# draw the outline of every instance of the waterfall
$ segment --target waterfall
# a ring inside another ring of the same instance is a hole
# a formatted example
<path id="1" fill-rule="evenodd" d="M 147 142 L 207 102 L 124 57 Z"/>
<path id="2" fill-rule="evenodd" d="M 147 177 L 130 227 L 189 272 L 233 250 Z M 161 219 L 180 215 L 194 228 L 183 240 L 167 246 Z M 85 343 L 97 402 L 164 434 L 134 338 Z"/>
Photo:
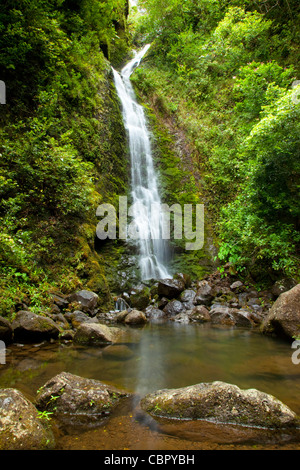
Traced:
<path id="1" fill-rule="evenodd" d="M 139 265 L 142 280 L 154 278 L 158 279 L 171 277 L 168 272 L 166 266 L 168 254 L 168 246 L 167 241 L 163 239 L 163 214 L 159 207 L 161 203 L 157 183 L 157 177 L 153 162 L 150 142 L 150 138 L 143 107 L 138 104 L 130 79 L 133 70 L 140 62 L 150 45 L 146 45 L 140 52 L 136 53 L 133 59 L 122 69 L 120 74 L 113 69 L 115 86 L 122 106 L 124 124 L 127 131 L 131 163 L 131 180 L 132 214 L 134 225 L 136 229 L 136 238 L 139 249 Z"/>

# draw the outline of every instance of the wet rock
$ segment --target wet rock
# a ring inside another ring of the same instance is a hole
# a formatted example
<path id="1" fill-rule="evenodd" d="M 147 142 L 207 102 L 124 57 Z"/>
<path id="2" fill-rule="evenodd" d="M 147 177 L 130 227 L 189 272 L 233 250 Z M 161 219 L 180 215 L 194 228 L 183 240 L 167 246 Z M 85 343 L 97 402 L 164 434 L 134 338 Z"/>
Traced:
<path id="1" fill-rule="evenodd" d="M 242 309 L 238 309 L 230 308 L 230 313 L 234 319 L 235 320 L 235 324 L 236 326 L 249 327 L 253 326 L 255 322 L 254 322 L 252 313 L 250 311 Z"/>
<path id="2" fill-rule="evenodd" d="M 99 303 L 99 298 L 97 294 L 91 291 L 87 290 L 82 290 L 72 294 L 67 297 L 68 301 L 71 303 L 75 302 L 81 306 L 81 310 L 91 315 L 95 313 L 95 309 L 96 309 Z"/>
<path id="3" fill-rule="evenodd" d="M 116 322 L 119 323 L 124 323 L 125 319 L 128 314 L 130 310 L 124 310 L 122 311 L 117 313 L 116 318 Z"/>
<path id="4" fill-rule="evenodd" d="M 183 279 L 163 279 L 158 281 L 158 295 L 171 299 L 178 297 L 185 288 L 185 283 Z"/>
<path id="5" fill-rule="evenodd" d="M 48 426 L 39 417 L 38 411 L 32 403 L 19 391 L 12 388 L 0 389 L 0 450 L 38 450 L 53 449 L 55 445 L 53 434 Z"/>
<path id="6" fill-rule="evenodd" d="M 77 310 L 73 311 L 75 312 L 66 312 L 64 316 L 67 321 L 71 323 L 72 327 L 75 329 L 79 327 L 81 323 L 88 322 L 98 323 L 97 322 L 97 320 L 88 316 L 87 314 L 81 311 Z"/>
<path id="7" fill-rule="evenodd" d="M 164 307 L 163 312 L 169 317 L 175 316 L 184 310 L 184 306 L 183 305 L 180 301 L 176 300 L 171 300 L 173 301 L 168 302 L 168 304 Z"/>
<path id="8" fill-rule="evenodd" d="M 229 307 L 221 305 L 214 304 L 210 310 L 209 315 L 210 313 L 211 320 L 213 324 L 230 325 L 234 325 L 236 324 L 236 320 Z"/>
<path id="9" fill-rule="evenodd" d="M 205 323 L 211 321 L 211 318 L 208 310 L 205 306 L 201 305 L 199 306 L 197 306 L 192 309 L 189 315 L 190 321 L 195 322 L 201 323 Z"/>
<path id="10" fill-rule="evenodd" d="M 272 396 L 255 389 L 242 390 L 235 385 L 217 381 L 210 383 L 202 383 L 183 388 L 173 389 L 166 389 L 151 393 L 144 397 L 141 401 L 141 408 L 154 417 L 185 419 L 195 420 L 200 419 L 222 423 L 228 423 L 237 424 L 245 426 L 260 426 L 270 428 L 278 428 L 295 427 L 299 424 L 296 414 L 276 398 Z"/>
<path id="11" fill-rule="evenodd" d="M 145 324 L 147 321 L 147 319 L 144 313 L 140 311 L 139 310 L 133 309 L 126 315 L 124 322 L 128 325 L 138 325 Z"/>
<path id="12" fill-rule="evenodd" d="M 179 323 L 185 324 L 190 323 L 189 311 L 185 311 L 178 314 L 171 318 L 172 321 Z"/>
<path id="13" fill-rule="evenodd" d="M 0 339 L 2 342 L 3 340 L 6 345 L 10 344 L 13 340 L 13 329 L 11 323 L 5 318 L 1 316 L 0 317 Z"/>
<path id="14" fill-rule="evenodd" d="M 299 337 L 300 335 L 300 283 L 290 290 L 281 294 L 274 303 L 268 314 L 262 324 L 262 332 L 268 334 L 274 334 L 288 338 Z"/>
<path id="15" fill-rule="evenodd" d="M 70 330 L 63 330 L 60 334 L 60 339 L 63 340 L 67 341 L 71 341 L 73 340 L 75 335 L 75 332 L 76 331 L 68 329 Z"/>
<path id="16" fill-rule="evenodd" d="M 58 336 L 60 331 L 58 327 L 55 322 L 51 319 L 47 317 L 41 316 L 29 311 L 19 311 L 16 315 L 15 319 L 13 320 L 12 325 L 14 336 L 14 341 L 21 342 L 33 342 L 45 340 L 49 340 L 52 338 L 56 339 Z"/>
<path id="17" fill-rule="evenodd" d="M 51 379 L 37 392 L 36 403 L 37 409 L 53 412 L 55 417 L 64 423 L 68 424 L 92 426 L 93 424 L 97 424 L 115 408 L 120 402 L 120 400 L 128 396 L 125 392 L 120 391 L 99 381 L 85 378 L 65 372 L 62 372 Z"/>
<path id="18" fill-rule="evenodd" d="M 194 299 L 194 303 L 197 305 L 205 305 L 209 306 L 210 305 L 213 298 L 213 292 L 212 288 L 208 282 L 208 281 L 205 280 L 198 283 L 198 286 L 195 298 Z"/>
<path id="19" fill-rule="evenodd" d="M 98 323 L 89 323 L 81 323 L 76 332 L 74 336 L 74 342 L 81 344 L 96 345 L 102 345 L 117 342 L 122 334 L 122 330 L 118 328 L 113 327 L 109 327 L 105 325 Z"/>
<path id="20" fill-rule="evenodd" d="M 182 281 L 183 281 L 185 288 L 189 288 L 191 285 L 191 279 L 190 275 L 183 273 L 176 273 L 173 278 Z"/>
<path id="21" fill-rule="evenodd" d="M 181 294 L 179 298 L 182 303 L 186 303 L 193 304 L 196 294 L 196 293 L 194 290 L 190 289 L 185 289 Z"/>
<path id="22" fill-rule="evenodd" d="M 160 309 L 153 306 L 150 306 L 146 308 L 145 313 L 146 317 L 151 321 L 160 320 L 164 318 L 165 318 L 165 313 Z"/>
<path id="23" fill-rule="evenodd" d="M 170 300 L 165 297 L 162 297 L 158 303 L 158 308 L 162 310 L 163 310 L 166 305 L 167 305 L 169 301 Z"/>

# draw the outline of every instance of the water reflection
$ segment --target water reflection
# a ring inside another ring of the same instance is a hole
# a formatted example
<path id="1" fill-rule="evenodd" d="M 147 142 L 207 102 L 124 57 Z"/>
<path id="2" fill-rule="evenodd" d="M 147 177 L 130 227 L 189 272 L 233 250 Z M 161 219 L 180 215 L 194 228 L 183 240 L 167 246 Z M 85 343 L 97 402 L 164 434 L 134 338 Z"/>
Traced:
<path id="1" fill-rule="evenodd" d="M 291 356 L 293 351 L 288 343 L 275 339 L 263 336 L 256 331 L 243 329 L 214 327 L 207 325 L 178 324 L 170 322 L 149 324 L 141 329 L 127 328 L 123 343 L 109 346 L 103 348 L 78 346 L 74 344 L 46 343 L 39 345 L 11 345 L 7 351 L 6 365 L 0 365 L 0 387 L 15 387 L 33 397 L 38 388 L 59 372 L 66 371 L 89 378 L 93 378 L 111 384 L 142 396 L 157 389 L 182 387 L 198 383 L 219 380 L 235 384 L 242 388 L 255 388 L 275 396 L 285 403 L 296 412 L 300 414 L 300 366 L 292 363 Z"/>

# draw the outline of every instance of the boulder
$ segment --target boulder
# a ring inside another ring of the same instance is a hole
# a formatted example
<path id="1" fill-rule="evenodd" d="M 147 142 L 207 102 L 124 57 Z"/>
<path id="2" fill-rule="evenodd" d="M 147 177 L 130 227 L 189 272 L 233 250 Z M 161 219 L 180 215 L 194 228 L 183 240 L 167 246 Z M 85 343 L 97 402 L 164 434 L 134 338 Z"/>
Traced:
<path id="1" fill-rule="evenodd" d="M 158 281 L 158 295 L 171 299 L 178 297 L 185 288 L 185 283 L 183 279 L 163 279 Z"/>
<path id="2" fill-rule="evenodd" d="M 15 341 L 28 342 L 33 342 L 45 340 L 49 340 L 52 338 L 57 338 L 60 331 L 58 327 L 55 322 L 51 319 L 47 317 L 39 315 L 29 311 L 18 311 L 16 316 L 12 323 L 13 332 Z"/>
<path id="3" fill-rule="evenodd" d="M 69 302 L 68 301 L 63 295 L 52 294 L 52 298 L 54 305 L 58 307 L 61 311 L 62 310 L 68 307 Z"/>
<path id="4" fill-rule="evenodd" d="M 183 291 L 180 296 L 180 301 L 184 303 L 193 303 L 196 295 L 196 293 L 194 290 L 190 289 L 187 289 Z"/>
<path id="5" fill-rule="evenodd" d="M 76 292 L 68 296 L 68 301 L 71 303 L 76 302 L 74 303 L 78 303 L 81 307 L 81 310 L 87 313 L 92 314 L 93 314 L 99 303 L 99 296 L 95 293 L 91 291 L 87 290 L 83 290 Z"/>
<path id="6" fill-rule="evenodd" d="M 189 315 L 190 321 L 193 322 L 203 323 L 211 321 L 211 318 L 208 310 L 205 306 L 201 305 L 197 306 L 195 306 L 191 311 Z"/>
<path id="7" fill-rule="evenodd" d="M 160 390 L 146 395 L 141 401 L 141 408 L 148 413 L 155 417 L 196 420 L 199 419 L 229 424 L 229 423 L 246 426 L 253 426 L 269 428 L 282 428 L 295 427 L 299 424 L 296 414 L 285 405 L 273 396 L 254 389 L 243 390 L 234 385 L 218 381 L 210 383 L 202 383 L 182 388 Z"/>
<path id="8" fill-rule="evenodd" d="M 300 283 L 288 291 L 281 294 L 274 303 L 265 319 L 263 320 L 261 328 L 263 333 L 270 334 L 274 334 L 288 338 L 300 337 Z"/>
<path id="9" fill-rule="evenodd" d="M 189 312 L 190 311 L 184 311 L 172 317 L 171 320 L 172 321 L 179 323 L 185 324 L 190 323 Z"/>
<path id="10" fill-rule="evenodd" d="M 166 305 L 167 305 L 169 301 L 170 300 L 165 297 L 162 297 L 159 301 L 157 305 L 159 309 L 163 310 Z"/>
<path id="11" fill-rule="evenodd" d="M 213 324 L 230 325 L 234 325 L 236 324 L 236 320 L 230 308 L 229 307 L 217 304 L 214 304 L 210 310 L 210 314 L 211 320 Z"/>
<path id="12" fill-rule="evenodd" d="M 189 288 L 191 285 L 191 279 L 190 275 L 183 273 L 177 273 L 172 277 L 177 280 L 183 281 L 184 283 L 185 288 Z"/>
<path id="13" fill-rule="evenodd" d="M 37 410 L 33 404 L 18 390 L 12 388 L 0 389 L 0 450 L 38 450 L 53 449 L 55 445 L 54 438 L 46 420 L 41 419 Z"/>
<path id="14" fill-rule="evenodd" d="M 173 300 L 169 302 L 168 303 L 164 308 L 163 311 L 168 317 L 172 317 L 178 314 L 184 310 L 185 310 L 183 304 L 178 300 Z"/>
<path id="15" fill-rule="evenodd" d="M 129 308 L 129 310 L 125 310 L 118 312 L 115 318 L 115 321 L 118 323 L 124 323 L 125 319 L 128 314 L 130 310 Z"/>
<path id="16" fill-rule="evenodd" d="M 0 339 L 2 342 L 3 340 L 6 345 L 10 344 L 13 340 L 13 329 L 11 323 L 5 318 L 1 316 L 0 317 Z"/>
<path id="17" fill-rule="evenodd" d="M 150 288 L 142 284 L 140 284 L 132 289 L 130 293 L 130 306 L 138 310 L 142 310 L 146 308 L 149 305 L 150 301 Z"/>
<path id="18" fill-rule="evenodd" d="M 128 325 L 138 325 L 145 324 L 147 321 L 147 319 L 144 313 L 140 311 L 139 310 L 133 309 L 126 315 L 124 322 Z"/>
<path id="19" fill-rule="evenodd" d="M 165 313 L 160 309 L 153 306 L 150 306 L 146 308 L 145 313 L 146 317 L 150 320 L 153 321 L 158 320 L 163 320 L 161 319 L 165 318 Z"/>
<path id="20" fill-rule="evenodd" d="M 74 342 L 81 344 L 90 345 L 103 345 L 117 342 L 122 334 L 122 330 L 118 328 L 112 327 L 107 326 L 99 323 L 92 323 L 86 322 L 80 324 L 74 336 Z"/>
<path id="21" fill-rule="evenodd" d="M 194 303 L 197 305 L 210 305 L 213 298 L 213 292 L 212 288 L 208 282 L 208 281 L 205 280 L 198 283 L 198 287 L 195 298 L 194 299 Z"/>
<path id="22" fill-rule="evenodd" d="M 71 323 L 72 327 L 75 329 L 79 327 L 81 323 L 88 322 L 98 323 L 96 322 L 98 321 L 94 318 L 89 317 L 87 314 L 81 311 L 77 310 L 76 310 L 72 312 L 66 312 L 64 316 L 67 321 Z"/>
<path id="23" fill-rule="evenodd" d="M 249 327 L 254 326 L 257 322 L 257 316 L 255 316 L 255 314 L 248 310 L 242 309 L 231 308 L 230 310 L 230 314 L 234 317 L 236 326 Z"/>
<path id="24" fill-rule="evenodd" d="M 113 409 L 119 404 L 121 399 L 127 397 L 127 393 L 114 388 L 96 380 L 85 378 L 65 372 L 62 372 L 48 381 L 39 389 L 36 399 L 36 407 L 40 410 L 52 412 L 56 418 L 66 424 L 90 426 L 101 423 L 104 417 L 110 414 Z"/>

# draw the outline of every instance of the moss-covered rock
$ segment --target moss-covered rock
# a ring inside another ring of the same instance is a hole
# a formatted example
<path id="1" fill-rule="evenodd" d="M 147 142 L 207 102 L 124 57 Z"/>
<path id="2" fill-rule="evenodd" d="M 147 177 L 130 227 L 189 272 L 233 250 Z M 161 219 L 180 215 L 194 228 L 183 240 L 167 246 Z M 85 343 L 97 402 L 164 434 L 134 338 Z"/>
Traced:
<path id="1" fill-rule="evenodd" d="M 47 422 L 41 418 L 35 406 L 19 391 L 12 388 L 0 390 L 0 450 L 38 450 L 53 449 L 55 445 L 54 436 Z"/>
<path id="2" fill-rule="evenodd" d="M 122 330 L 118 328 L 113 327 L 109 327 L 99 323 L 95 323 L 85 322 L 80 324 L 76 331 L 74 338 L 74 342 L 81 344 L 88 345 L 103 345 L 117 342 L 120 338 L 122 334 Z"/>
<path id="3" fill-rule="evenodd" d="M 142 409 L 154 417 L 190 419 L 191 420 L 203 419 L 216 422 L 238 424 L 248 426 L 256 426 L 270 428 L 275 428 L 296 427 L 299 423 L 296 414 L 280 401 L 271 395 L 265 393 L 255 389 L 242 390 L 235 385 L 217 381 L 210 383 L 202 383 L 178 389 L 166 389 L 151 393 L 144 397 L 141 401 L 141 405 Z"/>
<path id="4" fill-rule="evenodd" d="M 83 425 L 88 426 L 99 425 L 104 418 L 109 415 L 114 408 L 119 404 L 121 400 L 128 396 L 128 394 L 115 388 L 96 380 L 85 378 L 65 372 L 62 372 L 48 381 L 39 389 L 36 399 L 36 405 L 39 410 L 52 412 L 57 419 L 67 424 Z"/>
<path id="5" fill-rule="evenodd" d="M 29 311 L 18 311 L 12 323 L 12 326 L 14 334 L 14 340 L 19 341 L 30 342 L 35 341 L 48 340 L 52 338 L 58 338 L 60 330 L 56 324 L 53 320 L 47 317 L 39 315 Z"/>

